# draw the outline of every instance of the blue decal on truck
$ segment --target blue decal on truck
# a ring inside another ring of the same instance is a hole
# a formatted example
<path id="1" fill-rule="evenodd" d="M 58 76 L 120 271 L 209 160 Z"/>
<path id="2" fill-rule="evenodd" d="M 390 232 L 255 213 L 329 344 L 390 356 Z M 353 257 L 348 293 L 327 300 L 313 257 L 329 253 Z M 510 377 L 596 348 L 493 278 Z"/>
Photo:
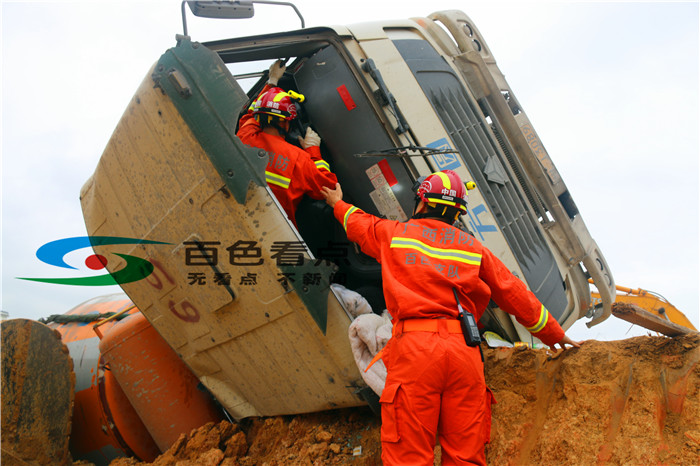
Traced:
<path id="1" fill-rule="evenodd" d="M 497 230 L 496 226 L 489 224 L 483 224 L 479 218 L 479 214 L 480 214 L 486 211 L 486 207 L 482 204 L 480 204 L 470 209 L 468 209 L 469 225 L 473 233 L 478 235 L 482 241 L 485 239 L 482 233 L 487 232 L 496 232 Z"/>
<path id="2" fill-rule="evenodd" d="M 457 153 L 449 153 L 447 154 L 433 154 L 431 156 L 436 165 L 439 170 L 454 169 L 461 166 L 461 162 Z M 442 138 L 426 145 L 428 147 L 443 150 L 453 150 L 446 138 Z"/>

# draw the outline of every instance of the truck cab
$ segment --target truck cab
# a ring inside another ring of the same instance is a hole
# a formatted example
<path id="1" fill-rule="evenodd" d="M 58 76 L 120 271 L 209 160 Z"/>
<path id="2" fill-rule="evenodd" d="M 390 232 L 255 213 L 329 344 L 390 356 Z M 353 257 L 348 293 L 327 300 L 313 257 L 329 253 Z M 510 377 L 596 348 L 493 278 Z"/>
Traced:
<path id="1" fill-rule="evenodd" d="M 443 11 L 421 18 L 316 28 L 199 43 L 185 35 L 153 65 L 128 107 L 80 198 L 90 236 L 120 236 L 164 242 L 170 245 L 120 246 L 123 254 L 140 254 L 155 266 L 152 274 L 143 280 L 122 284 L 123 290 L 192 371 L 233 417 L 300 413 L 363 404 L 366 388 L 351 356 L 347 333 L 352 317 L 331 284 L 338 283 L 364 296 L 377 314 L 384 310 L 380 265 L 349 241 L 323 201 L 304 200 L 297 213 L 298 229 L 288 219 L 265 182 L 266 152 L 242 144 L 236 136 L 238 121 L 266 83 L 268 66 L 277 58 L 286 61 L 286 72 L 278 86 L 305 95 L 296 129 L 299 135 L 309 125 L 322 137 L 321 152 L 343 188 L 345 199 L 373 215 L 405 222 L 414 208 L 413 184 L 422 176 L 447 168 L 476 184 L 460 226 L 493 251 L 536 295 L 565 329 L 586 315 L 596 324 L 609 316 L 616 289 L 613 278 L 570 193 L 474 23 L 461 11 Z M 536 342 L 526 329 L 491 302 L 479 326 L 511 341 Z M 591 305 L 589 277 L 602 296 L 598 307 Z M 102 246 L 95 246 L 96 253 L 111 254 Z"/>
<path id="2" fill-rule="evenodd" d="M 251 61 L 285 59 L 289 65 L 280 86 L 306 95 L 298 132 L 293 132 L 292 140 L 310 124 L 322 137 L 322 153 L 343 186 L 345 199 L 373 215 L 403 221 L 410 217 L 415 202 L 411 186 L 418 177 L 443 169 L 456 170 L 463 179 L 474 181 L 479 189 L 470 192 L 468 213 L 461 225 L 497 254 L 517 276 L 524 280 L 565 329 L 589 312 L 590 303 L 587 279 L 591 276 L 610 298 L 613 281 L 604 259 L 587 230 L 576 205 L 523 109 L 498 69 L 486 43 L 473 22 L 463 12 L 449 11 L 411 20 L 305 30 L 284 34 L 210 42 L 203 45 L 218 53 L 235 78 L 245 86 L 250 104 L 267 80 L 266 69 L 260 70 L 260 79 L 253 81 L 249 68 Z M 382 310 L 380 267 L 374 260 L 348 247 L 347 263 L 339 264 L 352 289 L 362 290 L 376 309 Z M 318 228 L 324 203 L 305 202 L 300 213 L 299 230 L 306 242 L 322 253 L 328 242 L 345 243 L 345 234 L 333 221 Z M 518 324 L 491 306 L 483 324 L 509 339 L 531 340 L 531 336 Z M 610 299 L 595 316 L 596 321 L 609 311 Z"/>

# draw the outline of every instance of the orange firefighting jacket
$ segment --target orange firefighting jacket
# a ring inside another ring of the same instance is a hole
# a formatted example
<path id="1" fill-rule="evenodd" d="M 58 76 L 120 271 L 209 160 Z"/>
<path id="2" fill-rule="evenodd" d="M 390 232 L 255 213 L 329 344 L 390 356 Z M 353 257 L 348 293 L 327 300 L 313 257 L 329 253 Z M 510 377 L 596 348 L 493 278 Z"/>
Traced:
<path id="1" fill-rule="evenodd" d="M 343 225 L 350 240 L 357 243 L 365 253 L 373 257 L 381 264 L 384 293 L 388 310 L 394 321 L 419 318 L 458 318 L 458 310 L 452 289 L 457 288 L 461 306 L 479 320 L 491 298 L 501 309 L 515 316 L 518 321 L 545 344 L 552 346 L 564 337 L 564 331 L 548 311 L 526 287 L 524 283 L 512 274 L 502 262 L 470 234 L 435 219 L 412 219 L 405 223 L 377 218 L 342 200 L 334 206 L 334 216 Z"/>
<path id="2" fill-rule="evenodd" d="M 237 135 L 244 144 L 263 149 L 269 153 L 269 161 L 265 171 L 267 183 L 292 222 L 296 226 L 295 212 L 304 195 L 309 195 L 312 199 L 322 200 L 321 187 L 326 186 L 333 189 L 338 180 L 330 170 L 328 163 L 323 160 L 318 146 L 312 146 L 305 150 L 286 142 L 283 137 L 271 135 L 263 132 L 261 127 L 250 111 L 241 118 Z M 270 86 L 266 86 L 262 92 L 266 91 Z"/>

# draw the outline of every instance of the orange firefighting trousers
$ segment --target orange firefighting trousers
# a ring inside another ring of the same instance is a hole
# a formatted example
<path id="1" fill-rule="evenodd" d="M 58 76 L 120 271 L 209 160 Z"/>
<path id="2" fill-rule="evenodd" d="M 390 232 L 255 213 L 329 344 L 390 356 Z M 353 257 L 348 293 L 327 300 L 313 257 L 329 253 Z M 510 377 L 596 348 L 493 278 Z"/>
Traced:
<path id="1" fill-rule="evenodd" d="M 447 324 L 455 322 L 436 318 L 433 322 L 434 331 L 413 331 L 416 327 L 403 329 L 404 320 L 395 323 L 394 334 L 385 348 L 382 358 L 389 373 L 380 399 L 382 419 L 381 435 L 382 445 L 382 460 L 384 465 L 432 465 L 435 440 L 437 434 L 442 450 L 442 461 L 444 465 L 485 465 L 484 445 L 489 441 L 490 436 L 492 396 L 485 383 L 483 365 L 478 347 L 468 347 L 458 326 Z"/>

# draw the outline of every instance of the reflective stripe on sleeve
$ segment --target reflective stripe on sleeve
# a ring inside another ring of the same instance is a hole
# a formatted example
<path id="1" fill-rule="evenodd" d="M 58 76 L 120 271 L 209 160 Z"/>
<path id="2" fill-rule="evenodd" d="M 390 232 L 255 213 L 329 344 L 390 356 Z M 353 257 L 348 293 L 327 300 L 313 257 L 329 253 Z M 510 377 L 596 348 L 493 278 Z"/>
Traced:
<path id="1" fill-rule="evenodd" d="M 536 333 L 542 330 L 545 326 L 548 320 L 549 314 L 548 310 L 542 304 L 539 318 L 537 322 L 534 326 L 530 327 L 526 327 L 527 330 L 532 333 Z"/>
<path id="2" fill-rule="evenodd" d="M 272 173 L 267 171 L 265 171 L 266 180 L 268 184 L 273 184 L 281 187 L 288 190 L 290 183 L 290 179 L 277 174 Z"/>
<path id="3" fill-rule="evenodd" d="M 389 248 L 401 248 L 414 249 L 430 257 L 440 259 L 457 261 L 472 265 L 481 265 L 482 255 L 461 250 L 455 249 L 441 249 L 430 246 L 414 238 L 393 237 Z"/>
<path id="4" fill-rule="evenodd" d="M 349 217 L 353 212 L 357 211 L 361 211 L 360 209 L 354 206 L 353 206 L 347 210 L 345 214 L 343 220 L 343 226 L 346 232 L 347 232 L 347 222 Z"/>
<path id="5" fill-rule="evenodd" d="M 324 160 L 318 160 L 314 162 L 316 167 L 320 170 L 323 169 L 330 172 L 330 167 L 328 163 Z"/>

